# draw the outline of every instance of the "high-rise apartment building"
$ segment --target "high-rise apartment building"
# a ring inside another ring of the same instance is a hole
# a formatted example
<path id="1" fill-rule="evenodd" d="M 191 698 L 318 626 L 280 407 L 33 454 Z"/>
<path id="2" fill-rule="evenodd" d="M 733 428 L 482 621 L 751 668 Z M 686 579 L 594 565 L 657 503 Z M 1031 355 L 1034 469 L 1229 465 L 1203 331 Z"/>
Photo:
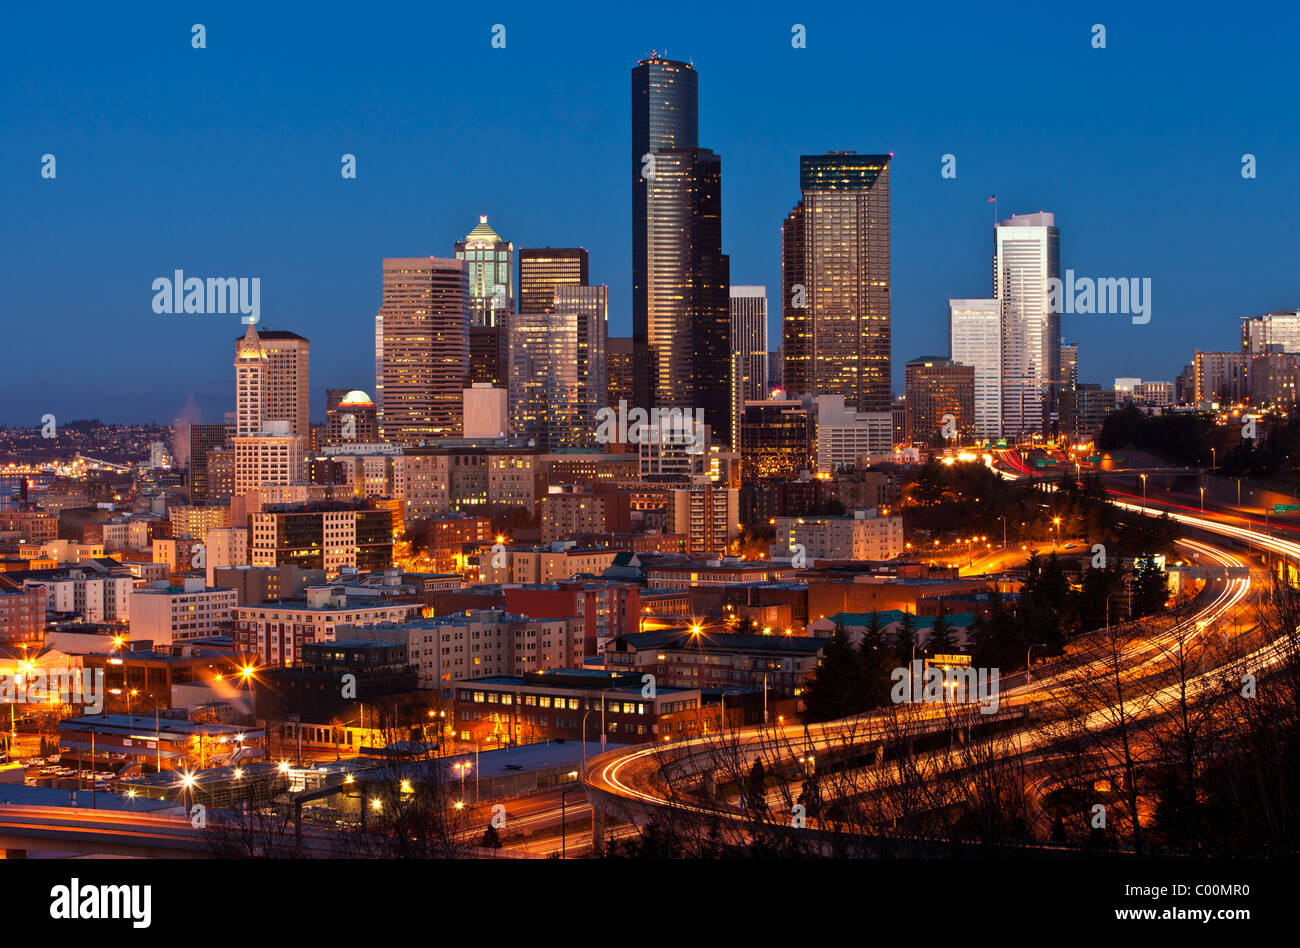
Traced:
<path id="1" fill-rule="evenodd" d="M 733 431 L 738 432 L 745 401 L 762 400 L 767 395 L 767 298 L 765 286 L 734 286 L 730 286 L 731 335 L 731 406 Z"/>
<path id="2" fill-rule="evenodd" d="M 464 239 L 455 244 L 454 255 L 456 259 L 465 261 L 468 276 L 470 325 L 474 327 L 508 326 L 508 316 L 515 310 L 514 283 L 514 244 L 503 240 L 487 223 L 487 215 L 480 215 L 478 224 Z"/>
<path id="3" fill-rule="evenodd" d="M 1002 388 L 1001 357 L 1002 343 L 1000 302 L 994 299 L 949 299 L 950 354 L 952 361 L 974 367 L 974 433 L 981 439 L 1001 438 Z"/>
<path id="4" fill-rule="evenodd" d="M 1258 316 L 1241 318 L 1242 351 L 1250 354 L 1283 353 L 1300 353 L 1300 310 L 1281 310 Z"/>
<path id="5" fill-rule="evenodd" d="M 548 248 L 524 248 L 519 251 L 519 278 L 518 311 L 522 313 L 536 313 L 545 312 L 553 305 L 556 285 L 585 286 L 589 283 L 589 253 L 583 248 Z"/>
<path id="6" fill-rule="evenodd" d="M 1057 397 L 1060 374 L 1060 315 L 1049 303 L 1049 280 L 1060 278 L 1059 253 L 1059 232 L 1052 213 L 1040 212 L 1011 218 L 995 224 L 994 295 L 1001 303 L 1002 321 L 1003 434 L 1009 438 L 1036 433 L 1050 433 L 1058 409 Z"/>
<path id="7" fill-rule="evenodd" d="M 719 155 L 698 146 L 698 77 L 692 65 L 651 54 L 632 70 L 633 339 L 637 352 L 636 403 L 640 406 L 702 410 L 717 439 L 729 444 L 732 439 L 729 373 L 718 368 L 727 365 L 730 351 L 729 258 L 721 252 L 721 165 Z"/>
<path id="8" fill-rule="evenodd" d="M 462 428 L 462 394 L 468 371 L 469 337 L 469 289 L 467 264 L 459 260 L 433 257 L 391 258 L 383 260 L 383 303 L 376 319 L 377 365 L 380 428 L 382 436 L 393 442 L 414 443 L 433 438 L 458 436 Z"/>
<path id="9" fill-rule="evenodd" d="M 1197 407 L 1208 408 L 1214 405 L 1229 405 L 1241 402 L 1249 396 L 1249 354 L 1241 352 L 1205 352 L 1195 349 L 1193 362 L 1194 384 L 1194 399 Z"/>
<path id="10" fill-rule="evenodd" d="M 974 367 L 957 363 L 943 357 L 923 356 L 905 363 L 906 404 L 906 439 L 908 443 L 939 447 L 960 445 L 974 434 Z"/>
<path id="11" fill-rule="evenodd" d="M 608 289 L 604 286 L 556 285 L 550 312 L 516 314 L 510 329 L 510 397 L 511 427 L 516 435 L 531 438 L 544 450 L 572 447 L 588 447 L 596 445 L 596 412 L 606 404 L 605 348 L 608 318 Z"/>
<path id="12" fill-rule="evenodd" d="M 862 155 L 845 151 L 800 157 L 800 200 L 786 218 L 782 233 L 784 387 L 788 395 L 842 394 L 849 406 L 863 412 L 887 411 L 890 401 L 891 316 L 889 155 Z"/>

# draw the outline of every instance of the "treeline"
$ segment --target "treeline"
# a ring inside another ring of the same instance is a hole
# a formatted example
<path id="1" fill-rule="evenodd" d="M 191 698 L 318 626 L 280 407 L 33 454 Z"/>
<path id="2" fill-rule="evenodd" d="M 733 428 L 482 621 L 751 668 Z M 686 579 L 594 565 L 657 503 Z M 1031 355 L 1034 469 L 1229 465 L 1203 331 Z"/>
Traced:
<path id="1" fill-rule="evenodd" d="M 1213 413 L 1204 412 L 1181 412 L 1152 415 L 1144 413 L 1131 402 L 1122 408 L 1107 415 L 1103 421 L 1097 441 L 1099 450 L 1108 451 L 1131 447 L 1156 454 L 1166 459 L 1187 465 L 1203 464 L 1211 460 L 1211 443 L 1215 425 Z"/>
<path id="2" fill-rule="evenodd" d="M 1126 573 L 1113 558 L 1105 569 L 1085 569 L 1079 589 L 1073 589 L 1057 556 L 1031 555 L 1027 563 L 1028 577 L 1016 602 L 1010 603 L 997 592 L 992 593 L 989 619 L 975 614 L 965 650 L 960 647 L 949 617 L 942 609 L 929 636 L 919 640 L 912 616 L 906 612 L 896 638 L 887 638 L 876 613 L 856 648 L 842 625 L 837 625 L 824 650 L 822 662 L 805 692 L 805 721 L 814 722 L 839 719 L 888 705 L 895 669 L 906 668 L 913 659 L 965 651 L 971 655 L 973 666 L 997 668 L 1005 673 L 1025 667 L 1030 647 L 1037 648 L 1039 657 L 1062 654 L 1069 639 L 1120 621 L 1162 612 L 1169 597 L 1168 577 L 1151 555 L 1138 558 L 1126 585 Z"/>
<path id="3" fill-rule="evenodd" d="M 1220 451 L 1220 473 L 1233 477 L 1274 478 L 1282 477 L 1294 480 L 1297 475 L 1297 460 L 1300 456 L 1300 420 L 1294 407 L 1285 417 L 1279 414 L 1270 414 L 1256 420 L 1257 429 L 1267 427 L 1267 433 L 1261 438 L 1240 438 L 1230 448 Z"/>

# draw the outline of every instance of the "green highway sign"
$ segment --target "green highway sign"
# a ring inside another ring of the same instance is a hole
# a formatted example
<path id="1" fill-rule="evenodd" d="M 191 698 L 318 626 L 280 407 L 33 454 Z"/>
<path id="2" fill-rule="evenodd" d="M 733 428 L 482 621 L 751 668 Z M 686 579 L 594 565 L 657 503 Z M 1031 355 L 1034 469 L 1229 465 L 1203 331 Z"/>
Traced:
<path id="1" fill-rule="evenodd" d="M 1293 504 L 1274 504 L 1274 512 L 1278 513 L 1295 512 L 1300 511 L 1300 506 Z"/>

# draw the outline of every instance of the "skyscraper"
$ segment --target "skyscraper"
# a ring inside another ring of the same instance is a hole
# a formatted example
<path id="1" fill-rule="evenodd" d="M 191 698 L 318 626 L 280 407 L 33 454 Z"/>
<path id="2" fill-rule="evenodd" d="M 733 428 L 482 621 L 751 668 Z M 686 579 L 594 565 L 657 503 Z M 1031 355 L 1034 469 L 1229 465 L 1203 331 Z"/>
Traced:
<path id="1" fill-rule="evenodd" d="M 637 353 L 636 401 L 643 407 L 702 409 L 717 441 L 732 442 L 729 372 L 717 370 L 729 361 L 729 258 L 721 252 L 721 167 L 719 155 L 698 147 L 698 77 L 692 65 L 652 55 L 632 70 L 633 338 Z"/>
<path id="2" fill-rule="evenodd" d="M 731 335 L 731 406 L 733 430 L 739 432 L 745 401 L 762 399 L 766 396 L 767 378 L 767 299 L 765 286 L 734 286 L 730 286 Z"/>
<path id="3" fill-rule="evenodd" d="M 593 447 L 596 443 L 596 412 L 606 404 L 606 348 L 608 313 L 608 291 L 606 286 L 555 286 L 554 299 L 549 312 L 516 314 L 511 326 L 509 411 L 513 433 L 534 439 L 542 450 L 575 447 Z"/>
<path id="4" fill-rule="evenodd" d="M 1001 306 L 997 299 L 949 299 L 950 356 L 954 362 L 974 367 L 974 432 L 981 439 L 1001 438 L 1002 387 L 1001 368 Z"/>
<path id="5" fill-rule="evenodd" d="M 480 215 L 478 224 L 462 241 L 455 243 L 454 258 L 466 261 L 469 284 L 469 303 L 470 325 L 476 327 L 492 327 L 506 324 L 510 313 L 515 310 L 514 287 L 514 245 L 504 240 L 487 224 L 487 215 Z"/>
<path id="6" fill-rule="evenodd" d="M 1057 412 L 1060 348 L 1060 314 L 1050 307 L 1048 280 L 1059 279 L 1059 233 L 1051 212 L 1042 212 L 1014 217 L 995 224 L 994 295 L 1001 303 L 1002 321 L 1003 431 L 1007 438 L 1050 432 Z"/>
<path id="7" fill-rule="evenodd" d="M 234 492 L 243 493 L 271 484 L 282 485 L 304 482 L 306 478 L 306 450 L 309 425 L 299 434 L 292 429 L 300 417 L 297 412 L 299 388 L 305 392 L 307 384 L 305 340 L 293 333 L 258 333 L 255 324 L 249 324 L 244 336 L 237 342 L 234 364 L 236 375 L 236 431 L 232 442 L 234 450 Z M 301 416 L 305 422 L 305 405 Z"/>
<path id="8" fill-rule="evenodd" d="M 589 253 L 583 248 L 548 248 L 524 248 L 519 251 L 519 280 L 518 311 L 522 313 L 545 313 L 554 303 L 554 288 L 559 285 L 586 286 L 589 281 Z"/>
<path id="9" fill-rule="evenodd" d="M 973 432 L 975 368 L 940 356 L 923 356 L 905 363 L 906 411 L 906 439 L 908 443 L 930 446 L 956 446 L 969 439 Z"/>
<path id="10" fill-rule="evenodd" d="M 864 412 L 887 411 L 890 406 L 891 308 L 889 155 L 859 155 L 848 150 L 800 157 L 801 198 L 786 219 L 782 235 L 784 387 L 789 395 L 843 394 L 848 405 Z"/>
<path id="11" fill-rule="evenodd" d="M 382 393 L 379 409 L 381 435 L 391 441 L 412 443 L 431 438 L 459 436 L 462 426 L 462 394 L 468 370 L 469 328 L 468 266 L 461 260 L 431 257 L 391 258 L 383 260 L 383 302 L 376 319 L 377 361 L 377 391 Z"/>
<path id="12" fill-rule="evenodd" d="M 251 337 L 256 339 L 261 355 L 257 361 L 261 366 L 259 421 L 288 421 L 290 434 L 306 436 L 310 435 L 309 406 L 309 340 L 293 332 L 268 330 L 257 332 L 254 326 Z M 251 336 L 247 332 L 236 341 L 237 363 L 240 347 L 245 345 Z"/>
<path id="13" fill-rule="evenodd" d="M 617 409 L 620 400 L 631 406 L 635 404 L 635 395 L 634 380 L 635 376 L 633 340 L 629 337 L 609 337 L 607 341 L 606 354 L 607 398 L 606 404 Z"/>

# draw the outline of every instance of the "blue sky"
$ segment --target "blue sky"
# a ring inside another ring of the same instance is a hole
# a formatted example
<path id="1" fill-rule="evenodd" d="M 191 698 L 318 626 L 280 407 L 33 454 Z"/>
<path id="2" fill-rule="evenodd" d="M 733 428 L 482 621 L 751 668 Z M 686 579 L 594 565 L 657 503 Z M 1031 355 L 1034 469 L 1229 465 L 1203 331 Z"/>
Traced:
<path id="1" fill-rule="evenodd" d="M 24 5 L 6 10 L 0 34 L 0 300 L 6 337 L 0 424 L 39 424 L 40 415 L 166 422 L 186 411 L 213 422 L 232 404 L 232 355 L 239 317 L 154 315 L 151 282 L 179 268 L 194 276 L 260 276 L 263 327 L 291 329 L 312 339 L 312 417 L 322 416 L 325 387 L 373 387 L 373 329 L 383 256 L 447 255 L 482 213 L 515 246 L 586 246 L 593 280 L 610 285 L 612 334 L 630 335 L 630 68 L 651 49 L 694 61 L 700 75 L 700 143 L 722 154 L 724 239 L 735 283 L 766 283 L 776 311 L 782 218 L 798 197 L 798 155 L 836 149 L 892 153 L 894 386 L 908 357 L 946 350 L 946 299 L 989 294 L 993 192 L 1001 215 L 1052 209 L 1062 233 L 1062 264 L 1081 275 L 1152 278 L 1152 322 L 1137 327 L 1121 316 L 1064 316 L 1064 338 L 1080 344 L 1080 379 L 1173 378 L 1195 348 L 1237 348 L 1237 317 L 1299 304 L 1300 126 L 1296 121 L 1294 47 L 1300 16 L 1293 5 L 1003 3 L 994 5 L 622 4 L 317 4 L 280 10 L 265 4 Z M 357 155 L 358 178 L 339 177 L 342 154 Z M 807 49 L 791 48 L 791 24 L 807 27 Z M 193 23 L 206 25 L 207 49 L 190 47 Z M 957 178 L 940 177 L 942 154 L 957 156 Z M 1256 155 L 1258 178 L 1242 179 L 1242 154 Z M 41 178 L 41 155 L 56 155 L 57 178 Z M 1106 49 L 1091 47 L 1092 24 L 1106 25 Z M 491 48 L 492 26 L 506 25 L 506 48 Z"/>

